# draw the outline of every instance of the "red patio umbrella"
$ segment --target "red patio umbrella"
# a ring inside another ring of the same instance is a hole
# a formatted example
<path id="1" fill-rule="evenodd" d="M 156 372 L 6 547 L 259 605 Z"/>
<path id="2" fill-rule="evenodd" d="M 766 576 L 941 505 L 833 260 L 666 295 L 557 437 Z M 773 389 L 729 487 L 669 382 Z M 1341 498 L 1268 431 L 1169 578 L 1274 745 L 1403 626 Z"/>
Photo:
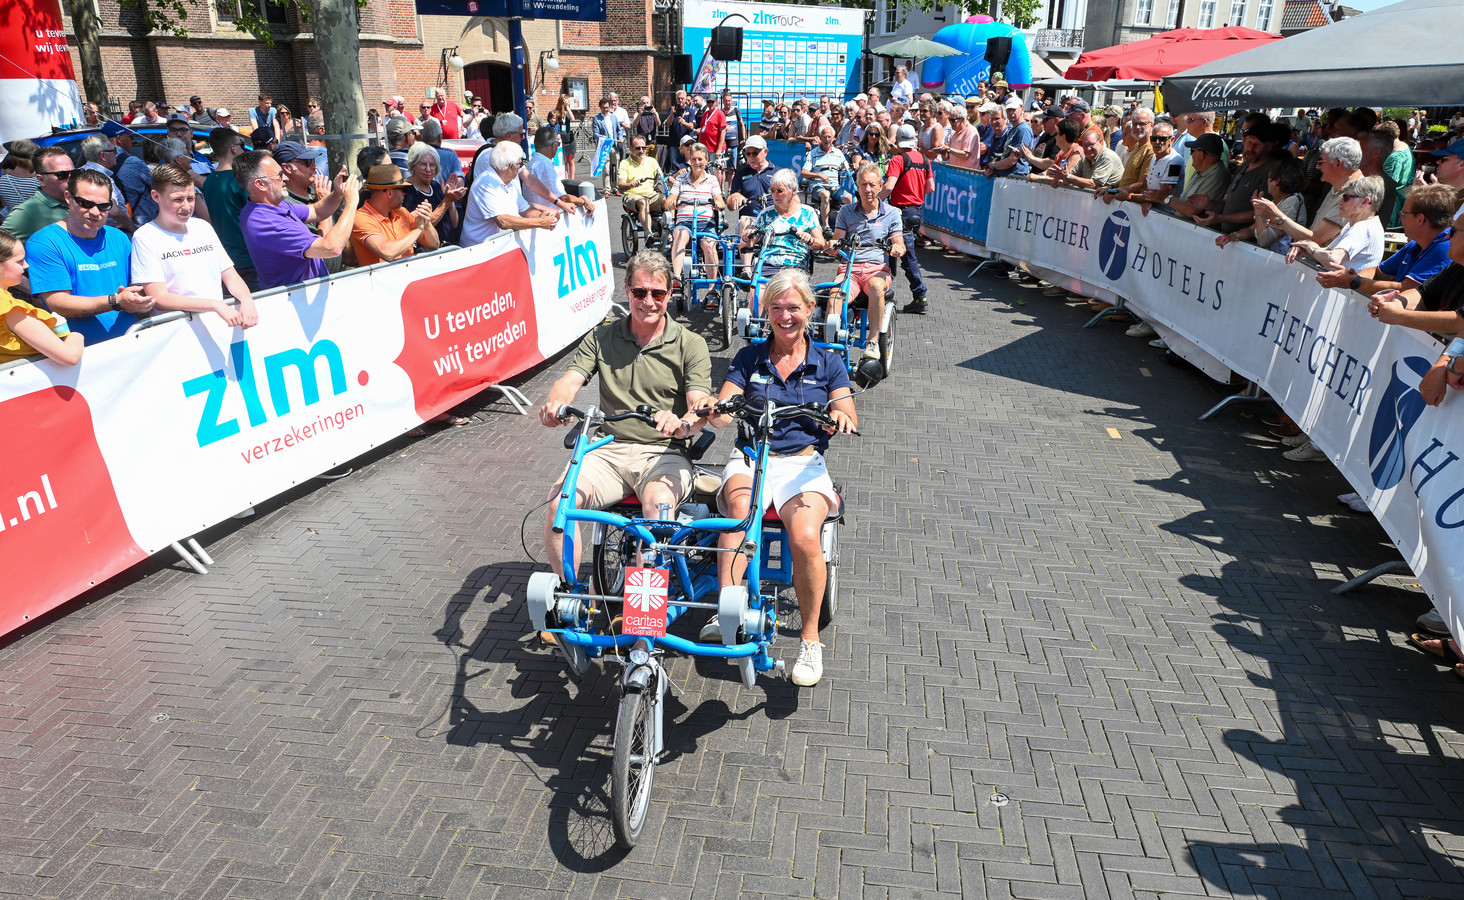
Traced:
<path id="1" fill-rule="evenodd" d="M 1161 33 L 1151 38 L 1083 53 L 1066 71 L 1065 76 L 1071 80 L 1098 81 L 1125 79 L 1153 81 L 1280 39 L 1278 35 L 1238 26 L 1230 26 L 1206 30 L 1183 28 Z"/>

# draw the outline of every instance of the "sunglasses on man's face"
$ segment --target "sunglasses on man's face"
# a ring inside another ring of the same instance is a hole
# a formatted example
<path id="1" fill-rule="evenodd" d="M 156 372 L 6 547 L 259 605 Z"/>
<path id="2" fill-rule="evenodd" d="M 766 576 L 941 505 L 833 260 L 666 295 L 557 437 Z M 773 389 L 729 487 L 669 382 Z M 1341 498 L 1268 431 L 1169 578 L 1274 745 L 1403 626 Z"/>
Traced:
<path id="1" fill-rule="evenodd" d="M 637 300 L 645 300 L 648 296 L 657 302 L 665 301 L 670 292 L 664 289 L 652 289 L 640 287 L 637 287 L 628 289 L 632 297 Z"/>
<path id="2" fill-rule="evenodd" d="M 82 210 L 90 210 L 95 209 L 105 213 L 110 211 L 114 205 L 111 201 L 97 202 L 78 197 L 72 198 Z"/>

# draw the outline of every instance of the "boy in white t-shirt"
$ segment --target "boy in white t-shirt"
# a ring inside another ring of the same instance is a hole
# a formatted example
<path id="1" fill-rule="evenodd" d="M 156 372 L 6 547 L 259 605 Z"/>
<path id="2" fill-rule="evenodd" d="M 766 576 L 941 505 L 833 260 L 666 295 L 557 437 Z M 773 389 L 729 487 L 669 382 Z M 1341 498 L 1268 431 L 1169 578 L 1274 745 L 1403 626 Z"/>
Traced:
<path id="1" fill-rule="evenodd" d="M 250 290 L 235 268 L 211 224 L 194 217 L 195 193 L 191 173 L 166 162 L 153 168 L 151 195 L 158 205 L 158 216 L 133 234 L 131 262 L 132 278 L 152 298 L 156 309 L 216 313 L 231 326 L 253 327 L 259 320 Z M 223 302 L 224 287 L 238 302 L 237 309 Z"/>

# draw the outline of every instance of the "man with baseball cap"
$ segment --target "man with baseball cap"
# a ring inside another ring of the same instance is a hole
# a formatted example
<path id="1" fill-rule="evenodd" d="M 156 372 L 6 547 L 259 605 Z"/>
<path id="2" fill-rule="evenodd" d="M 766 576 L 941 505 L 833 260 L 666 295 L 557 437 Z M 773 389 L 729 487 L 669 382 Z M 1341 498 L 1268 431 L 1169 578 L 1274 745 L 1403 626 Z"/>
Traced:
<path id="1" fill-rule="evenodd" d="M 272 150 L 271 154 L 282 170 L 289 202 L 309 206 L 314 205 L 330 192 L 330 181 L 319 173 L 319 163 L 326 156 L 323 148 L 307 147 L 295 141 L 287 141 L 281 143 Z M 307 228 L 314 233 L 329 232 L 334 223 L 331 215 L 324 215 L 314 222 L 306 222 Z"/>
<path id="2" fill-rule="evenodd" d="M 403 170 L 408 170 L 407 153 L 421 131 L 421 127 L 409 121 L 405 116 L 393 115 L 386 121 L 385 132 L 390 157 L 394 165 Z"/>
<path id="3" fill-rule="evenodd" d="M 1087 101 L 1077 97 L 1066 107 L 1066 117 L 1078 122 L 1080 129 L 1080 133 L 1092 124 L 1091 108 Z"/>
<path id="4" fill-rule="evenodd" d="M 211 112 L 206 108 L 200 95 L 192 95 L 189 100 L 188 118 L 194 123 L 207 128 L 218 127 L 218 123 Z"/>
<path id="5" fill-rule="evenodd" d="M 1182 188 L 1167 198 L 1167 205 L 1183 215 L 1192 217 L 1206 210 L 1218 209 L 1223 205 L 1229 182 L 1229 172 L 1223 160 L 1223 141 L 1216 133 L 1205 133 L 1197 137 L 1192 137 L 1188 145 L 1188 155 L 1193 166 L 1193 174 L 1184 179 Z"/>
<path id="6" fill-rule="evenodd" d="M 250 137 L 251 149 L 268 151 L 272 149 L 277 139 L 273 129 L 268 126 L 261 126 L 256 128 L 251 132 Z"/>
<path id="7" fill-rule="evenodd" d="M 419 242 L 425 251 L 439 248 L 440 239 L 432 222 L 433 206 L 426 200 L 409 212 L 403 205 L 409 185 L 396 165 L 382 164 L 371 168 L 362 187 L 367 196 L 355 213 L 351 239 L 358 264 L 363 266 L 385 261 L 392 261 L 413 255 Z"/>
<path id="8" fill-rule="evenodd" d="M 1436 171 L 1433 176 L 1425 175 L 1421 166 L 1413 184 L 1443 183 L 1458 190 L 1464 189 L 1464 138 L 1453 142 L 1442 149 L 1433 151 L 1431 155 L 1437 158 Z M 1459 210 L 1464 213 L 1464 206 Z"/>
<path id="9" fill-rule="evenodd" d="M 917 149 L 918 137 L 914 127 L 906 124 L 900 126 L 896 134 L 897 151 L 890 159 L 880 196 L 900 211 L 905 250 L 904 254 L 893 258 L 892 265 L 903 266 L 911 292 L 911 301 L 903 308 L 904 312 L 922 314 L 926 313 L 926 289 L 915 249 L 923 221 L 923 207 L 926 196 L 934 191 L 935 184 L 932 170 L 928 160 Z"/>

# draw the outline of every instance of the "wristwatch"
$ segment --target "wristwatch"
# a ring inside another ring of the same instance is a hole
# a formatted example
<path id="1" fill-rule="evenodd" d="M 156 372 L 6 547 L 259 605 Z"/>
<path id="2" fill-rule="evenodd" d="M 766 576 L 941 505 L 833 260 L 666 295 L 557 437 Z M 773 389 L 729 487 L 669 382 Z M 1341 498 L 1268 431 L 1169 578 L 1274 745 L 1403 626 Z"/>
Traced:
<path id="1" fill-rule="evenodd" d="M 116 293 L 108 294 L 108 305 L 112 311 L 120 311 L 121 307 Z"/>
<path id="2" fill-rule="evenodd" d="M 1350 282 L 1350 288 L 1355 291 L 1360 289 L 1362 279 L 1360 275 L 1354 275 Z"/>

